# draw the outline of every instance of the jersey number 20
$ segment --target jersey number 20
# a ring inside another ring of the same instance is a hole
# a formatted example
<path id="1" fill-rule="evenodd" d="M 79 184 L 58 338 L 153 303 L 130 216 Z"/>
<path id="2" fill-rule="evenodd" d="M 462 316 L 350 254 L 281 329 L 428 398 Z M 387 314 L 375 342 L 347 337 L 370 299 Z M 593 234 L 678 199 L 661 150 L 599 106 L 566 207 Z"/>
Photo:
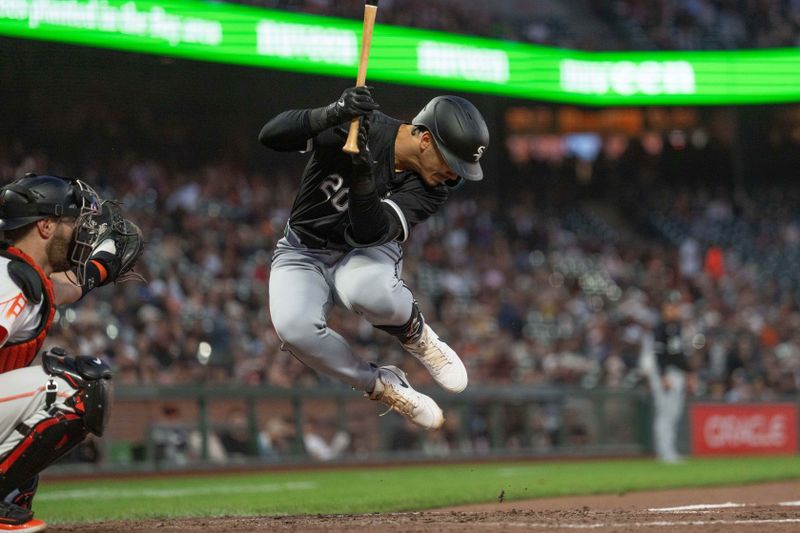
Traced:
<path id="1" fill-rule="evenodd" d="M 340 212 L 347 210 L 348 206 L 348 196 L 349 188 L 345 187 L 342 187 L 344 179 L 339 174 L 333 174 L 324 179 L 319 188 L 323 192 L 336 210 Z"/>

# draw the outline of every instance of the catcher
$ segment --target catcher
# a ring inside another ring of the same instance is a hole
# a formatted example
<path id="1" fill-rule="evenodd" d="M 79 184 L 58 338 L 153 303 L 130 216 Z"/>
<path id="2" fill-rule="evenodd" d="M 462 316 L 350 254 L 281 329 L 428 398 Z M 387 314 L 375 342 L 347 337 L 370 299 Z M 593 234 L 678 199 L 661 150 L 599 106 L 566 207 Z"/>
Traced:
<path id="1" fill-rule="evenodd" d="M 133 268 L 144 247 L 139 227 L 122 217 L 119 207 L 115 202 L 102 202 L 96 193 L 82 180 L 29 174 L 0 189 L 0 228 L 4 239 L 0 244 L 0 531 L 32 532 L 45 530 L 45 522 L 34 518 L 30 510 L 40 471 L 81 443 L 89 433 L 102 435 L 109 413 L 109 382 L 112 370 L 100 359 L 88 356 L 72 357 L 57 347 L 42 355 L 42 365 L 31 365 L 43 344 L 54 317 L 56 306 L 73 303 L 95 287 L 131 277 Z"/>

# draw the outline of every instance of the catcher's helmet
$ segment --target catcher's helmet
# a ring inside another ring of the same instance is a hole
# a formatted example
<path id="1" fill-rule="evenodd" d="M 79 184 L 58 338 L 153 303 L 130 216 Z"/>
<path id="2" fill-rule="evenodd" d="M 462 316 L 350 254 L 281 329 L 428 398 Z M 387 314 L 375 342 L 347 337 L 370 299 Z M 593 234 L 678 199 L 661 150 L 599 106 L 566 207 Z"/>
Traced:
<path id="1" fill-rule="evenodd" d="M 68 252 L 68 258 L 77 275 L 79 284 L 83 284 L 86 277 L 86 270 L 89 257 L 100 236 L 97 218 L 101 211 L 101 202 L 96 192 L 84 182 L 77 179 L 27 174 L 22 178 L 18 179 L 0 189 L 0 231 L 13 230 L 49 217 L 66 217 L 75 219 L 75 227 Z"/>
<path id="2" fill-rule="evenodd" d="M 0 231 L 15 229 L 48 217 L 67 217 L 78 218 L 82 213 L 99 209 L 99 200 L 96 193 L 82 181 L 73 179 L 50 176 L 40 176 L 33 174 L 27 174 L 22 178 L 18 179 L 0 189 Z"/>
<path id="3" fill-rule="evenodd" d="M 484 119 L 476 107 L 466 99 L 456 96 L 438 96 L 431 100 L 412 121 L 412 125 L 425 127 L 432 135 L 438 148 L 449 167 L 462 178 L 473 181 L 483 180 L 483 173 L 479 161 L 489 143 L 489 132 Z"/>

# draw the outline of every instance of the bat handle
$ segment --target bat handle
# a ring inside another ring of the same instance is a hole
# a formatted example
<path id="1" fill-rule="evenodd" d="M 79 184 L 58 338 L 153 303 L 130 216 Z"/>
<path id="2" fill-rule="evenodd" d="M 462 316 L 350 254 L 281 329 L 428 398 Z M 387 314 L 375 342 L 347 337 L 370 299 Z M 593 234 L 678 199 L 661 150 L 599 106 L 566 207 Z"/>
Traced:
<path id="1" fill-rule="evenodd" d="M 358 154 L 359 152 L 358 141 L 357 137 L 359 128 L 359 118 L 354 118 L 351 122 L 349 126 L 348 134 L 345 145 L 343 147 L 343 151 L 350 154 Z"/>
<path id="2" fill-rule="evenodd" d="M 356 86 L 361 86 L 365 85 L 369 54 L 377 11 L 377 0 L 373 4 L 368 2 L 365 6 L 361 47 Z M 350 154 L 359 154 L 358 141 L 359 119 L 356 118 L 351 121 L 346 142 L 343 148 L 343 151 Z"/>

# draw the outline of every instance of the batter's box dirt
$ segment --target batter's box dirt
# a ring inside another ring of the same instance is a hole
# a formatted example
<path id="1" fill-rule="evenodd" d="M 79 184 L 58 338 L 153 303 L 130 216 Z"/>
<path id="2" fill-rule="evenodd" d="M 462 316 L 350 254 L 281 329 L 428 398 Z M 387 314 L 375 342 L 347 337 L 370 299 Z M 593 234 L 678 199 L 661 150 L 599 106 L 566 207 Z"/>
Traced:
<path id="1" fill-rule="evenodd" d="M 794 505 L 800 497 L 800 481 L 741 486 L 628 493 L 623 495 L 607 495 L 545 499 L 487 504 L 424 512 L 357 515 L 332 515 L 265 517 L 228 517 L 197 519 L 106 522 L 86 525 L 64 525 L 52 527 L 49 531 L 61 533 L 132 532 L 187 532 L 194 533 L 286 531 L 307 532 L 356 531 L 419 532 L 502 531 L 560 531 L 587 530 L 599 532 L 694 531 L 705 533 L 758 532 L 782 533 L 800 531 L 800 508 Z"/>

